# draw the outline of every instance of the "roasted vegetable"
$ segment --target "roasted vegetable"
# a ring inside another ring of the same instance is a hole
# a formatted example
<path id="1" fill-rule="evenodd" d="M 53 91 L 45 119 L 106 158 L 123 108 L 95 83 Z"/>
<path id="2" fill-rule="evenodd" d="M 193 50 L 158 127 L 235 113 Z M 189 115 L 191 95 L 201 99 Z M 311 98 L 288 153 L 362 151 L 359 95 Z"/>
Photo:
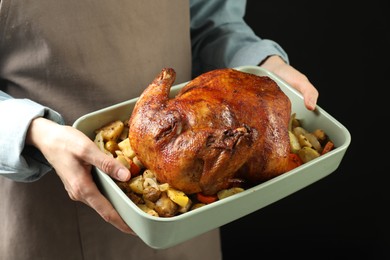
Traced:
<path id="1" fill-rule="evenodd" d="M 130 144 L 128 137 L 117 144 L 119 149 L 121 150 L 124 155 L 132 159 L 135 157 L 135 153 L 131 147 Z"/>
<path id="2" fill-rule="evenodd" d="M 297 136 L 290 131 L 289 132 L 290 144 L 290 148 L 292 153 L 297 153 L 301 148 L 301 146 L 297 137 Z"/>
<path id="3" fill-rule="evenodd" d="M 130 159 L 122 154 L 117 154 L 116 159 L 128 169 L 130 169 L 131 159 Z"/>
<path id="4" fill-rule="evenodd" d="M 143 193 L 144 186 L 143 185 L 144 180 L 142 175 L 140 175 L 133 178 L 129 181 L 129 186 L 133 192 L 137 193 L 142 195 Z"/>
<path id="5" fill-rule="evenodd" d="M 190 202 L 190 200 L 188 196 L 183 192 L 172 188 L 168 188 L 167 192 L 166 190 L 168 196 L 170 199 L 181 207 L 187 207 Z"/>
<path id="6" fill-rule="evenodd" d="M 321 129 L 316 129 L 316 130 L 311 133 L 317 138 L 317 140 L 322 144 L 320 145 L 325 145 L 328 140 L 328 137 L 326 133 Z"/>
<path id="7" fill-rule="evenodd" d="M 101 151 L 108 155 L 113 156 L 113 154 L 105 148 L 105 143 L 103 137 L 103 135 L 102 131 L 101 131 L 97 132 L 97 133 L 95 137 L 94 142 Z"/>
<path id="8" fill-rule="evenodd" d="M 197 200 L 201 202 L 201 203 L 208 204 L 212 203 L 218 200 L 218 196 L 216 194 L 214 195 L 206 195 L 200 192 L 195 194 L 197 195 L 196 196 Z"/>
<path id="9" fill-rule="evenodd" d="M 150 208 L 144 204 L 138 204 L 137 206 L 146 213 L 152 216 L 154 216 L 158 217 L 159 215 L 154 209 Z"/>
<path id="10" fill-rule="evenodd" d="M 323 149 L 321 154 L 323 155 L 324 154 L 332 150 L 333 150 L 334 146 L 334 143 L 332 141 L 328 141 L 325 145 Z"/>
<path id="11" fill-rule="evenodd" d="M 245 190 L 244 189 L 239 187 L 232 187 L 234 188 L 225 189 L 218 192 L 217 195 L 218 199 L 220 200 L 233 195 L 241 192 Z"/>
<path id="12" fill-rule="evenodd" d="M 296 118 L 296 113 L 292 113 L 291 117 L 290 118 L 289 125 L 289 129 L 287 130 L 291 131 L 295 128 L 301 126 L 301 125 L 300 121 Z"/>
<path id="13" fill-rule="evenodd" d="M 320 155 L 316 150 L 310 147 L 306 146 L 304 147 L 302 147 L 298 152 L 298 154 L 301 159 L 303 163 L 305 163 L 319 157 Z"/>
<path id="14" fill-rule="evenodd" d="M 289 156 L 289 170 L 295 169 L 297 167 L 303 164 L 303 162 L 299 155 L 295 153 L 290 153 Z M 298 154 L 300 150 L 301 152 L 301 149 L 299 149 L 298 152 Z"/>
<path id="15" fill-rule="evenodd" d="M 322 147 L 320 143 L 316 137 L 314 135 L 310 133 L 307 133 L 304 135 L 306 139 L 310 142 L 312 148 L 313 147 L 317 152 L 321 153 L 322 149 Z"/>
<path id="16" fill-rule="evenodd" d="M 143 195 L 142 195 L 144 200 L 149 200 L 147 201 L 155 202 L 160 198 L 161 194 L 161 192 L 158 187 L 148 186 L 143 189 Z"/>
<path id="17" fill-rule="evenodd" d="M 122 132 L 124 128 L 124 124 L 122 121 L 118 120 L 117 120 L 104 125 L 103 127 L 96 130 L 95 133 L 101 132 L 104 141 L 110 141 L 112 140 L 117 141 Z"/>
<path id="18" fill-rule="evenodd" d="M 160 198 L 156 201 L 154 210 L 157 212 L 160 217 L 170 217 L 175 216 L 178 211 L 179 205 L 174 202 L 167 196 L 167 193 L 162 193 Z"/>

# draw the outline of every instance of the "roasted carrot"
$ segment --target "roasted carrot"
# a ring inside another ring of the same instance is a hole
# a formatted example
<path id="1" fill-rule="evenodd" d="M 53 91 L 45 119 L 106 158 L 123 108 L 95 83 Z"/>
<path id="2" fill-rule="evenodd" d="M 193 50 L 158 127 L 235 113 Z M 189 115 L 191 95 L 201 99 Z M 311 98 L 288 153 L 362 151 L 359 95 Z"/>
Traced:
<path id="1" fill-rule="evenodd" d="M 132 178 L 138 176 L 140 174 L 141 170 L 139 166 L 130 159 L 131 163 L 130 161 L 130 170 L 129 168 Z"/>
<path id="2" fill-rule="evenodd" d="M 198 201 L 205 204 L 209 204 L 218 200 L 218 199 L 217 195 L 206 195 L 201 192 L 198 192 L 196 195 L 198 200 L 200 200 Z"/>
<path id="3" fill-rule="evenodd" d="M 324 146 L 323 151 L 322 149 L 321 155 L 322 155 L 330 151 L 334 148 L 334 143 L 332 141 L 328 141 Z"/>
<path id="4" fill-rule="evenodd" d="M 296 154 L 295 153 L 291 153 L 289 154 L 288 171 L 293 169 L 303 164 L 303 162 L 300 157 Z"/>

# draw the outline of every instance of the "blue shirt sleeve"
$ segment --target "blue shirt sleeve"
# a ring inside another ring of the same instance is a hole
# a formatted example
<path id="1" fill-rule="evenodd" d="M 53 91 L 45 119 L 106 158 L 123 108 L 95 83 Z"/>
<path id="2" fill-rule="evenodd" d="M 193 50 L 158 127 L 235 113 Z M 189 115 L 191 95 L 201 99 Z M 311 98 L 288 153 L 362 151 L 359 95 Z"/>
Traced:
<path id="1" fill-rule="evenodd" d="M 64 125 L 63 117 L 55 111 L 41 105 L 28 99 L 15 99 L 0 90 L 0 120 L 1 124 L 0 129 L 0 174 L 15 181 L 28 182 L 35 181 L 52 169 L 51 165 L 47 162 L 43 155 L 36 149 L 30 146 L 25 146 L 25 138 L 30 124 L 33 119 L 39 117 L 44 117 Z"/>
<path id="2" fill-rule="evenodd" d="M 246 65 L 258 65 L 267 57 L 273 55 L 278 55 L 288 63 L 288 57 L 286 53 L 278 43 L 268 39 L 262 39 L 248 26 L 244 20 L 246 5 L 246 0 L 191 0 L 190 4 L 191 24 L 191 33 L 193 60 L 193 77 L 205 72 L 214 69 L 228 67 L 236 67 Z"/>

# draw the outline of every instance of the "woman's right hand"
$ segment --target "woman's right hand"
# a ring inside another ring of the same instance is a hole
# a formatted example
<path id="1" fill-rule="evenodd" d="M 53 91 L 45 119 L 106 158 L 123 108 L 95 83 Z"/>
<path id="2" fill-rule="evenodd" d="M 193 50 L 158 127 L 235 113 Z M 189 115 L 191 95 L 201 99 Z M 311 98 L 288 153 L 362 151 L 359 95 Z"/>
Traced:
<path id="1" fill-rule="evenodd" d="M 303 96 L 305 105 L 308 110 L 314 110 L 316 106 L 319 93 L 318 91 L 312 84 L 305 75 L 290 65 L 286 63 L 283 59 L 276 55 L 267 58 L 260 66 L 274 73 L 284 80 L 300 92 Z"/>
<path id="2" fill-rule="evenodd" d="M 131 175 L 128 169 L 112 157 L 105 154 L 86 136 L 78 130 L 70 126 L 63 126 L 44 118 L 36 118 L 31 122 L 26 139 L 26 144 L 32 145 L 41 151 L 60 177 L 69 196 L 72 200 L 82 202 L 94 209 L 105 221 L 110 223 L 123 232 L 131 234 L 135 234 L 130 228 L 122 219 L 109 201 L 101 194 L 93 180 L 91 170 L 94 165 L 113 178 L 120 181 L 126 181 L 130 179 Z"/>

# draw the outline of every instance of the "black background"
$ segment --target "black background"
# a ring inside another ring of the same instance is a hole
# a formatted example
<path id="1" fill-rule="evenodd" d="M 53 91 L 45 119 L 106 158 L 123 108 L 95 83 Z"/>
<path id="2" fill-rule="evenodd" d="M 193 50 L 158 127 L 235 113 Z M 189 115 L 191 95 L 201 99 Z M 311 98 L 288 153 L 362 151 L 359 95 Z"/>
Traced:
<path id="1" fill-rule="evenodd" d="M 284 258 L 307 259 L 390 259 L 390 194 L 389 173 L 389 132 L 388 99 L 390 68 L 389 63 L 390 34 L 388 9 L 382 1 L 366 1 L 360 4 L 353 2 L 341 7 L 341 1 L 262 1 L 248 0 L 246 21 L 260 37 L 276 40 L 289 54 L 290 64 L 305 74 L 321 93 L 317 104 L 339 121 L 351 132 L 351 143 L 338 169 L 323 179 L 285 198 L 240 219 L 225 225 L 221 229 L 224 260 L 235 259 L 280 259 Z"/>

